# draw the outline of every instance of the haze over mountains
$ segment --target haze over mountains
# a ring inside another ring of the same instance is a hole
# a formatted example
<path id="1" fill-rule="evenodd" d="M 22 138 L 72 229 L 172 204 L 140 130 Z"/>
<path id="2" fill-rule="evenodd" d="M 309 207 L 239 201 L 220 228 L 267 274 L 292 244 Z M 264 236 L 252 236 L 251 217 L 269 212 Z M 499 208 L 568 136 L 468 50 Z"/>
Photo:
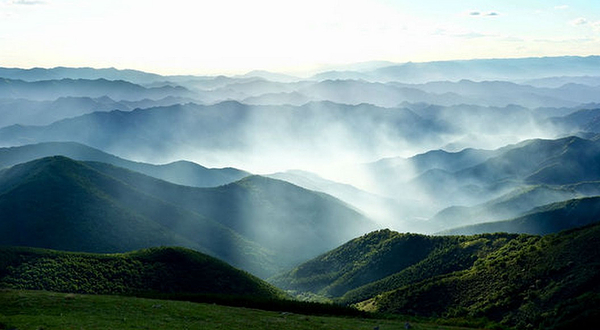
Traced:
<path id="1" fill-rule="evenodd" d="M 516 177 L 509 180 L 489 158 L 499 157 L 496 162 L 511 162 L 516 168 L 510 169 L 539 177 L 544 175 L 562 179 L 572 167 L 555 172 L 540 160 L 539 168 L 532 168 L 520 158 L 543 151 L 532 146 L 506 160 L 503 151 L 523 147 L 508 145 L 528 139 L 542 138 L 548 141 L 574 134 L 592 141 L 600 131 L 597 127 L 598 80 L 593 77 L 597 57 L 591 56 L 394 64 L 380 63 L 348 76 L 349 72 L 330 72 L 303 79 L 257 71 L 242 76 L 228 77 L 163 76 L 130 70 L 75 68 L 34 69 L 3 69 L 0 109 L 3 113 L 0 142 L 4 147 L 60 141 L 80 143 L 121 157 L 153 163 L 173 163 L 169 167 L 192 174 L 195 165 L 176 161 L 191 160 L 202 166 L 239 168 L 238 180 L 247 171 L 264 174 L 294 169 L 316 172 L 326 179 L 351 185 L 355 188 L 329 185 L 325 182 L 307 184 L 313 174 L 287 176 L 288 180 L 314 190 L 325 191 L 347 202 L 385 226 L 427 232 L 480 221 L 469 217 L 459 220 L 457 215 L 445 225 L 425 223 L 416 219 L 441 218 L 435 214 L 448 206 L 472 207 L 535 184 L 575 184 L 583 180 L 596 180 L 591 169 L 564 183 Z M 180 184 L 204 186 L 228 183 L 228 179 L 202 183 L 186 174 L 178 176 L 173 169 L 170 175 L 121 163 L 114 164 Z M 541 198 L 521 211 L 567 198 L 566 193 L 554 198 Z M 563 150 L 558 146 L 539 146 L 557 154 Z M 521 214 L 515 211 L 500 215 L 512 217 Z M 577 163 L 574 153 L 565 157 Z M 60 154 L 50 149 L 44 156 Z M 498 215 L 484 220 L 501 220 Z M 573 166 L 589 168 L 588 163 Z"/>
<path id="2" fill-rule="evenodd" d="M 472 312 L 512 326 L 529 320 L 523 312 L 529 305 L 490 301 L 491 305 L 447 304 L 430 305 L 428 297 L 445 291 L 462 298 L 434 276 L 465 285 L 490 275 L 482 263 L 494 265 L 498 252 L 527 259 L 536 265 L 533 277 L 550 271 L 537 262 L 559 256 L 566 266 L 568 256 L 557 250 L 535 256 L 532 249 L 573 238 L 572 249 L 586 250 L 597 230 L 600 173 L 600 56 L 457 61 L 401 64 L 379 63 L 375 67 L 325 72 L 305 79 L 260 71 L 233 77 L 164 76 L 131 70 L 76 68 L 28 69 L 0 68 L 0 239 L 3 244 L 82 252 L 115 253 L 159 246 L 180 246 L 206 253 L 302 296 L 316 296 L 379 311 L 407 311 L 419 315 Z M 552 301 L 551 283 L 533 281 L 534 293 Z M 556 272 L 556 280 L 585 288 L 596 269 L 578 283 Z M 424 302 L 421 309 L 400 302 L 407 297 Z M 570 299 L 586 302 L 589 297 L 565 294 Z M 503 317 L 488 311 L 495 303 Z M 559 307 L 549 302 L 536 311 Z M 514 274 L 506 272 L 502 280 L 512 280 Z M 556 234 L 550 238 L 517 234 L 539 235 Z M 416 286 L 426 280 L 430 287 Z M 496 292 L 499 300 L 507 292 Z"/>

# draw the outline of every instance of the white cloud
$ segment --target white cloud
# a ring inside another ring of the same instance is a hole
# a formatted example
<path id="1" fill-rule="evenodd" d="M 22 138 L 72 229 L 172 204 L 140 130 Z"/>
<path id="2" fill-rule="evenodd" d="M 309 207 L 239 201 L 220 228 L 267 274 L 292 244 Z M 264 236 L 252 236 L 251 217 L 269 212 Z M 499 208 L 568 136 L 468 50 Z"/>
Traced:
<path id="1" fill-rule="evenodd" d="M 569 8 L 569 5 L 558 5 L 553 8 L 556 10 L 565 10 Z"/>
<path id="2" fill-rule="evenodd" d="M 477 16 L 475 17 L 482 16 L 499 16 L 499 13 L 495 11 L 484 12 L 478 10 L 474 10 L 467 12 L 468 17 L 469 16 Z"/>
<path id="3" fill-rule="evenodd" d="M 501 39 L 502 41 L 511 42 L 526 42 L 526 39 L 514 36 L 506 36 Z"/>
<path id="4" fill-rule="evenodd" d="M 493 35 L 489 35 L 475 32 L 471 32 L 471 33 L 462 34 L 454 36 L 464 38 L 470 39 L 481 38 L 489 37 L 493 37 Z"/>
<path id="5" fill-rule="evenodd" d="M 578 17 L 580 18 L 575 19 L 570 22 L 572 24 L 570 25 L 578 26 L 585 25 L 589 23 L 587 19 L 582 17 Z"/>
<path id="6" fill-rule="evenodd" d="M 17 5 L 43 5 L 47 4 L 47 1 L 35 0 L 13 0 L 15 1 L 11 1 L 10 4 Z"/>

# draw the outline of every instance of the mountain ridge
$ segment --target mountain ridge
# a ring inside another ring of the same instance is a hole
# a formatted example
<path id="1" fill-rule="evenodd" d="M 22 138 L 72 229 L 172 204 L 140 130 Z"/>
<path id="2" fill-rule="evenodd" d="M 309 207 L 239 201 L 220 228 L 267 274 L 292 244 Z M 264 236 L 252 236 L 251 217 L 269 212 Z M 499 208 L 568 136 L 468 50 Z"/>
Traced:
<path id="1" fill-rule="evenodd" d="M 200 187 L 214 187 L 236 181 L 250 174 L 249 172 L 233 168 L 208 168 L 192 162 L 182 160 L 160 165 L 131 161 L 76 142 L 44 142 L 36 144 L 13 147 L 0 148 L 0 168 L 7 167 L 45 157 L 59 155 L 82 161 L 97 161 L 125 168 L 177 184 Z"/>

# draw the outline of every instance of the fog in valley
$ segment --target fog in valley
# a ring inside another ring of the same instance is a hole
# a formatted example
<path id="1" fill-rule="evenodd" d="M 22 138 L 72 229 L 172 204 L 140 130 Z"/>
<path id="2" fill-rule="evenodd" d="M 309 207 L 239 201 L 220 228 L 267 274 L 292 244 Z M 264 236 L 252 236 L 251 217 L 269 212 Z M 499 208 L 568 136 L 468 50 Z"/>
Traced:
<path id="1" fill-rule="evenodd" d="M 201 250 L 266 277 L 333 248 L 350 239 L 376 229 L 433 234 L 481 223 L 514 219 L 535 211 L 536 207 L 600 193 L 600 177 L 585 168 L 597 163 L 600 105 L 600 78 L 594 74 L 600 60 L 596 56 L 507 60 L 458 61 L 406 64 L 379 63 L 362 71 L 328 71 L 304 79 L 260 71 L 241 76 L 167 76 L 110 69 L 76 69 L 0 70 L 0 125 L 2 181 L 6 185 L 23 175 L 9 167 L 59 154 L 75 161 L 93 162 L 74 165 L 61 158 L 42 166 L 46 170 L 74 166 L 73 172 L 95 170 L 99 178 L 77 179 L 76 183 L 86 182 L 117 206 L 144 219 L 156 221 L 170 234 L 148 237 L 148 242 L 183 245 Z M 116 245 L 106 249 L 113 252 L 126 248 Z M 131 210 L 137 204 L 155 207 Z"/>

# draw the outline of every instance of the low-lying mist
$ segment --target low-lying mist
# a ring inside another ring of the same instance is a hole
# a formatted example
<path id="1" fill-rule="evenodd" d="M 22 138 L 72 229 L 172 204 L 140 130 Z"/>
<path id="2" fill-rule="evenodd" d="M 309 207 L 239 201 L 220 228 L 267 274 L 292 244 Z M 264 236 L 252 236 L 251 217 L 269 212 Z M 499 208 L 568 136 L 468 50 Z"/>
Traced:
<path id="1" fill-rule="evenodd" d="M 36 81 L 21 81 L 14 77 L 0 104 L 0 111 L 11 115 L 0 120 L 6 127 L 0 129 L 0 144 L 5 147 L 53 141 L 74 141 L 131 160 L 156 164 L 187 160 L 211 168 L 232 167 L 255 174 L 266 175 L 333 196 L 385 227 L 396 230 L 430 233 L 467 223 L 497 220 L 498 214 L 515 215 L 501 212 L 491 215 L 486 212 L 501 200 L 513 200 L 520 190 L 540 191 L 535 185 L 549 182 L 532 182 L 528 177 L 547 167 L 558 154 L 547 151 L 569 146 L 539 146 L 528 152 L 553 155 L 526 166 L 528 153 L 513 157 L 510 150 L 522 150 L 533 139 L 556 139 L 571 135 L 592 139 L 600 130 L 593 124 L 598 116 L 594 102 L 600 102 L 596 80 L 573 77 L 550 78 L 525 84 L 519 75 L 519 81 L 454 80 L 450 81 L 409 81 L 389 79 L 391 67 L 385 79 L 350 79 L 330 72 L 328 77 L 282 82 L 270 81 L 262 77 L 176 77 L 136 76 L 136 84 L 123 81 L 71 79 Z M 560 187 L 550 187 L 558 193 L 538 194 L 531 207 L 576 195 L 562 191 Z M 183 173 L 171 173 L 179 185 L 187 182 Z M 457 219 L 466 214 L 472 215 L 462 222 Z M 189 185 L 202 184 L 190 179 Z M 515 209 L 529 211 L 526 206 Z"/>

